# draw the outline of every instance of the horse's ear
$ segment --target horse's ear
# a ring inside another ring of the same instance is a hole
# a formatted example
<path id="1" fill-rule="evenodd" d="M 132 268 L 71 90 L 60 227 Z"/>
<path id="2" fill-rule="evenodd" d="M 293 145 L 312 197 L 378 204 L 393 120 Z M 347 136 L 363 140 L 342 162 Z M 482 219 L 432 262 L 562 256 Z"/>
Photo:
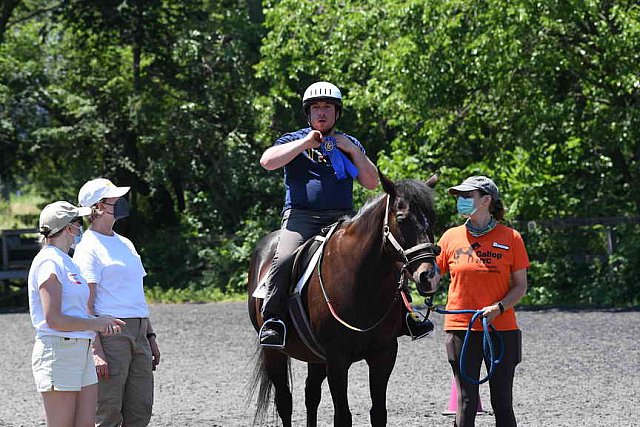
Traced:
<path id="1" fill-rule="evenodd" d="M 426 182 L 426 185 L 430 187 L 430 188 L 434 188 L 438 181 L 439 176 L 438 173 L 434 173 Z"/>
<path id="2" fill-rule="evenodd" d="M 392 201 L 395 200 L 397 194 L 396 191 L 395 184 L 389 179 L 378 169 L 378 175 L 383 188 L 385 192 L 385 193 L 389 194 L 390 197 Z"/>

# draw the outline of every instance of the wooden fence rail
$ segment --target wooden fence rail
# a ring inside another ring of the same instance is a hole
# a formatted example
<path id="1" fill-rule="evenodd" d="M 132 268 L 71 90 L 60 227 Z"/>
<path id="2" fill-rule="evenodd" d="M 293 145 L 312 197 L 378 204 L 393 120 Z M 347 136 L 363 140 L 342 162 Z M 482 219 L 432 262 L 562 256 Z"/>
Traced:
<path id="1" fill-rule="evenodd" d="M 17 279 L 21 279 L 26 280 L 28 273 L 29 267 L 33 258 L 37 253 L 39 249 L 39 245 L 35 236 L 37 233 L 37 229 L 13 229 L 11 230 L 2 230 L 0 233 L 2 256 L 2 267 L 0 270 L 0 280 Z"/>

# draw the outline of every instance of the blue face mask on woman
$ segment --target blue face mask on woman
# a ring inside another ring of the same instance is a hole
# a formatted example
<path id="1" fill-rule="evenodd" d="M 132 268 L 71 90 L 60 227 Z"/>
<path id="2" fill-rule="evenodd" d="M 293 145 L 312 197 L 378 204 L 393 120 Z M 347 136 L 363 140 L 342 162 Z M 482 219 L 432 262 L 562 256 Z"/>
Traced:
<path id="1" fill-rule="evenodd" d="M 465 198 L 458 195 L 457 202 L 457 209 L 458 213 L 464 217 L 468 217 L 474 214 L 478 210 L 475 206 L 473 198 Z"/>
<path id="2" fill-rule="evenodd" d="M 73 227 L 76 228 L 79 232 L 79 234 L 75 235 L 74 233 L 73 238 L 73 242 L 71 246 L 72 249 L 76 249 L 74 248 L 80 243 L 82 236 L 83 232 L 83 228 L 84 227 L 80 226 L 79 227 L 73 224 L 69 224 Z"/>

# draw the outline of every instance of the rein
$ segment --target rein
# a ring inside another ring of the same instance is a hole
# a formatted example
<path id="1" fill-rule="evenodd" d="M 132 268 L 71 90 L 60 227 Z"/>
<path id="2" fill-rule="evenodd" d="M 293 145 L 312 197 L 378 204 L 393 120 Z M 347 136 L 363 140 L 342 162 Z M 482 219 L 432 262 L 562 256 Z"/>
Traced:
<path id="1" fill-rule="evenodd" d="M 357 327 L 350 324 L 344 320 L 338 315 L 333 306 L 324 286 L 321 267 L 322 267 L 323 256 L 321 256 L 318 262 L 318 277 L 322 293 L 329 309 L 333 317 L 340 323 L 347 328 L 354 331 L 363 333 L 371 331 L 381 324 L 387 317 L 393 308 L 395 303 L 398 299 L 403 282 L 402 280 L 403 276 L 400 276 L 399 284 L 394 293 L 394 297 L 384 315 L 371 326 L 363 329 Z"/>
<path id="2" fill-rule="evenodd" d="M 504 355 L 504 342 L 502 337 L 498 332 L 493 325 L 488 322 L 487 318 L 482 316 L 482 310 L 463 309 L 459 310 L 448 310 L 435 307 L 432 302 L 433 295 L 425 299 L 425 304 L 428 310 L 426 318 L 428 318 L 430 312 L 433 311 L 440 314 L 473 314 L 469 322 L 463 343 L 459 358 L 459 364 L 460 374 L 462 378 L 471 383 L 478 385 L 484 383 L 490 379 L 494 373 L 497 366 L 502 360 Z M 483 334 L 483 359 L 489 363 L 490 368 L 485 378 L 478 380 L 469 377 L 466 372 L 466 353 L 468 345 L 468 341 L 474 324 L 479 318 L 482 318 Z M 495 356 L 494 348 L 490 333 L 495 332 L 498 338 L 499 348 L 499 356 Z M 486 357 L 488 352 L 489 358 Z"/>
<path id="3" fill-rule="evenodd" d="M 431 243 L 425 243 L 416 245 L 406 250 L 404 250 L 391 232 L 388 222 L 389 218 L 389 210 L 390 198 L 387 194 L 385 213 L 382 232 L 383 234 L 383 246 L 388 240 L 404 260 L 404 264 L 402 268 L 398 282 L 398 286 L 394 292 L 394 297 L 384 315 L 372 325 L 364 329 L 351 325 L 339 316 L 333 306 L 324 286 L 321 267 L 324 256 L 321 256 L 318 265 L 318 276 L 320 285 L 324 298 L 333 317 L 344 326 L 349 329 L 358 332 L 368 332 L 374 329 L 382 323 L 390 313 L 399 297 L 403 285 L 407 279 L 403 273 L 407 270 L 408 266 L 414 262 L 423 259 L 435 257 L 434 253 L 436 250 L 437 246 Z M 429 249 L 431 251 L 409 257 L 411 255 L 425 249 Z"/>

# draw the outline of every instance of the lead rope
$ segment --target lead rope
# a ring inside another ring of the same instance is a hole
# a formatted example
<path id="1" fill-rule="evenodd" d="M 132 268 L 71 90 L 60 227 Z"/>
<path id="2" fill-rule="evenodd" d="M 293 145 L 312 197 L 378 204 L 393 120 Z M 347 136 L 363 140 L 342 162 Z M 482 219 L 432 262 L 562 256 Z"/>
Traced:
<path id="1" fill-rule="evenodd" d="M 487 382 L 493 375 L 498 364 L 502 361 L 504 354 L 504 342 L 502 337 L 498 332 L 493 325 L 488 322 L 487 318 L 482 316 L 482 310 L 463 309 L 461 310 L 452 310 L 440 309 L 433 305 L 433 296 L 424 299 L 428 310 L 427 318 L 430 310 L 440 314 L 473 314 L 469 322 L 463 343 L 459 358 L 459 362 L 460 374 L 462 378 L 471 383 L 478 385 Z M 482 318 L 483 334 L 483 359 L 488 363 L 490 367 L 485 378 L 478 380 L 469 377 L 466 372 L 466 353 L 468 346 L 468 341 L 474 324 L 478 318 Z M 495 356 L 493 343 L 491 337 L 491 332 L 495 332 L 495 334 L 498 338 L 499 350 L 499 354 L 497 358 Z M 487 359 L 487 353 L 489 353 L 489 358 Z"/>

